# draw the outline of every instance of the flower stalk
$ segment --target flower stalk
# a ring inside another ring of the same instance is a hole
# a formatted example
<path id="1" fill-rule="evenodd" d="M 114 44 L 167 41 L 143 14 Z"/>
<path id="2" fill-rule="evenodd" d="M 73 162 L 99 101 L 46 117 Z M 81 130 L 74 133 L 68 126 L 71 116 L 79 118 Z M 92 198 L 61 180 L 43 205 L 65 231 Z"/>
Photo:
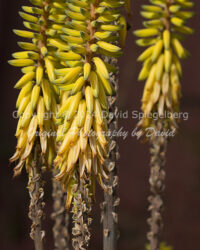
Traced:
<path id="1" fill-rule="evenodd" d="M 53 210 L 54 210 L 51 216 L 54 221 L 53 231 L 55 250 L 69 250 L 70 239 L 69 224 L 70 217 L 68 212 L 67 212 L 65 208 L 67 195 L 65 191 L 63 189 L 61 183 L 55 180 L 53 180 L 53 190 L 52 194 L 53 200 Z"/>
<path id="2" fill-rule="evenodd" d="M 180 60 L 186 58 L 188 54 L 187 50 L 181 45 L 184 35 L 192 34 L 193 30 L 189 27 L 185 25 L 187 20 L 193 16 L 193 12 L 187 10 L 193 6 L 192 1 L 179 0 L 163 0 L 159 1 L 151 1 L 151 5 L 143 5 L 141 15 L 148 20 L 143 22 L 144 28 L 134 32 L 139 38 L 136 42 L 139 46 L 148 47 L 139 57 L 137 60 L 143 62 L 143 66 L 138 78 L 138 80 L 146 80 L 142 100 L 142 108 L 144 115 L 138 125 L 141 129 L 141 134 L 146 135 L 150 127 L 155 131 L 149 140 L 151 145 L 151 163 L 150 178 L 149 178 L 151 194 L 148 199 L 150 203 L 149 209 L 151 213 L 148 223 L 150 226 L 150 231 L 147 236 L 150 243 L 150 250 L 158 250 L 160 247 L 162 227 L 163 227 L 162 217 L 163 205 L 162 195 L 164 190 L 165 171 L 164 170 L 166 150 L 168 139 L 164 134 L 170 129 L 176 131 L 178 127 L 178 118 L 173 115 L 179 111 L 179 105 L 181 94 L 181 88 L 180 79 L 182 75 L 182 70 Z M 157 121 L 153 117 L 154 112 L 159 115 Z M 164 113 L 169 113 L 171 118 L 165 117 Z"/>
<path id="3" fill-rule="evenodd" d="M 151 148 L 150 152 L 151 154 L 150 173 L 150 177 L 149 179 L 151 195 L 148 198 L 149 203 L 150 203 L 148 211 L 149 210 L 151 214 L 150 218 L 148 219 L 148 223 L 150 227 L 150 232 L 146 235 L 150 243 L 150 249 L 160 250 L 161 234 L 163 228 L 163 224 L 162 215 L 164 207 L 163 198 L 163 194 L 165 187 L 164 183 L 165 177 L 165 172 L 164 168 L 166 159 L 167 138 L 162 136 L 153 136 L 151 139 Z M 161 120 L 157 122 L 155 127 L 157 131 L 164 132 L 164 127 Z"/>
<path id="4" fill-rule="evenodd" d="M 117 226 L 118 222 L 118 218 L 117 209 L 119 205 L 120 200 L 117 195 L 118 181 L 118 171 L 117 160 L 119 159 L 119 155 L 117 143 L 116 138 L 112 136 L 109 149 L 109 158 L 107 161 L 107 166 L 109 173 L 109 178 L 106 182 L 107 189 L 104 193 L 104 201 L 101 205 L 102 212 L 101 219 L 103 223 L 103 250 L 112 250 L 116 249 L 117 245 L 117 241 L 119 234 Z M 108 127 L 111 133 L 118 130 L 118 123 L 116 114 L 118 113 L 118 109 L 116 104 L 117 98 L 117 94 L 114 96 L 109 98 L 109 111 L 111 115 L 108 121 Z M 115 92 L 118 93 L 118 87 L 117 72 L 111 74 L 111 80 L 115 89 Z M 106 57 L 104 61 L 110 62 L 111 65 L 116 66 L 118 60 Z"/>
<path id="5" fill-rule="evenodd" d="M 31 200 L 30 202 L 29 211 L 29 217 L 32 221 L 31 231 L 30 236 L 34 241 L 35 249 L 38 250 L 44 250 L 44 243 L 45 231 L 42 230 L 42 220 L 44 216 L 44 212 L 43 211 L 45 204 L 43 200 L 44 200 L 44 191 L 43 187 L 44 187 L 43 173 L 44 169 L 42 169 L 42 158 L 40 155 L 40 147 L 38 143 L 34 146 L 34 149 L 32 163 L 29 167 L 29 180 L 28 187 Z"/>

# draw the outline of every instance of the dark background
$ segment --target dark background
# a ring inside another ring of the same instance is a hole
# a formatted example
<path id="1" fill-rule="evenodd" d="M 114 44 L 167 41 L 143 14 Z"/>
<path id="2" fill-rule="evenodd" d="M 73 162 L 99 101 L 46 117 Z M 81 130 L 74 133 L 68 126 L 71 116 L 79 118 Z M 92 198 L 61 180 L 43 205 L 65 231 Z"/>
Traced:
<path id="1" fill-rule="evenodd" d="M 181 123 L 179 135 L 169 143 L 168 148 L 166 169 L 167 173 L 166 182 L 164 219 L 165 223 L 163 238 L 177 250 L 199 249 L 200 227 L 200 133 L 200 120 L 199 116 L 200 108 L 200 24 L 200 2 L 196 0 L 195 10 L 196 14 L 189 25 L 196 30 L 195 34 L 186 39 L 184 45 L 192 54 L 183 64 L 183 72 L 182 87 L 183 97 L 181 103 L 181 110 L 189 113 L 189 120 Z M 0 77 L 0 110 L 1 114 L 0 121 L 0 134 L 1 138 L 0 151 L 0 245 L 2 250 L 21 250 L 34 249 L 33 244 L 29 237 L 30 223 L 27 215 L 28 211 L 29 199 L 26 187 L 27 179 L 25 172 L 18 178 L 12 181 L 12 167 L 8 167 L 8 160 L 14 151 L 16 141 L 14 135 L 17 121 L 12 118 L 12 113 L 15 108 L 15 104 L 18 93 L 13 87 L 20 75 L 20 71 L 8 65 L 7 60 L 11 58 L 11 54 L 19 49 L 16 47 L 17 37 L 12 33 L 12 29 L 21 27 L 22 21 L 17 13 L 21 5 L 29 4 L 29 1 L 0 0 L 0 42 L 1 46 L 0 53 L 1 62 L 0 69 L 1 73 Z M 148 229 L 146 222 L 148 216 L 147 209 L 147 197 L 149 193 L 148 179 L 149 171 L 149 145 L 142 144 L 134 138 L 129 137 L 125 141 L 119 139 L 121 159 L 120 164 L 120 195 L 121 199 L 119 223 L 121 234 L 118 250 L 142 250 L 146 241 L 145 235 Z M 129 31 L 128 40 L 124 54 L 120 60 L 120 80 L 119 103 L 120 110 L 132 112 L 140 109 L 140 101 L 143 87 L 143 83 L 138 83 L 137 76 L 141 65 L 135 61 L 142 50 L 135 45 L 133 34 Z M 98 204 L 96 204 L 94 210 L 93 236 L 91 249 L 102 250 L 102 237 Z M 46 249 L 52 250 L 53 246 L 51 230 L 52 223 L 49 218 L 51 211 L 51 188 L 49 185 L 46 195 L 46 211 L 48 222 L 44 222 L 47 232 Z M 148 3 L 148 0 L 134 0 L 133 7 L 132 29 L 137 29 L 141 27 L 142 19 L 139 14 L 141 4 Z M 128 119 L 120 119 L 120 126 L 131 133 L 138 120 Z M 102 199 L 101 191 L 99 192 L 98 201 Z"/>

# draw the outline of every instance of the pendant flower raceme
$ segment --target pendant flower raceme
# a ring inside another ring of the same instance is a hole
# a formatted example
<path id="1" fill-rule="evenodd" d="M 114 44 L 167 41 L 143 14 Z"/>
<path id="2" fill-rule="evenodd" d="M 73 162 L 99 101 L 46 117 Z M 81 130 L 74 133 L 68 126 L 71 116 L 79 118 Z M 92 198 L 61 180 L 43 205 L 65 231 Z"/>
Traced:
<path id="1" fill-rule="evenodd" d="M 193 30 L 186 25 L 187 20 L 193 16 L 193 12 L 189 10 L 194 4 L 188 0 L 150 0 L 151 5 L 143 5 L 142 8 L 141 14 L 147 21 L 142 22 L 145 28 L 134 32 L 134 34 L 140 38 L 136 42 L 139 46 L 148 47 L 139 57 L 138 61 L 143 62 L 143 66 L 138 79 L 141 81 L 146 79 L 142 101 L 142 109 L 144 113 L 144 118 L 138 123 L 144 129 L 153 125 L 153 119 L 152 114 L 156 113 L 163 118 L 166 111 L 170 114 L 163 120 L 167 121 L 167 127 L 176 127 L 177 119 L 173 116 L 174 112 L 179 112 L 179 102 L 181 95 L 181 90 L 180 79 L 182 75 L 182 72 L 180 60 L 186 58 L 188 54 L 187 50 L 182 47 L 182 40 L 185 35 L 192 34 Z"/>
<path id="2" fill-rule="evenodd" d="M 51 165 L 53 161 L 55 153 L 55 137 L 50 134 L 56 130 L 55 123 L 55 114 L 57 111 L 57 103 L 59 92 L 57 86 L 50 84 L 50 80 L 54 80 L 54 74 L 51 70 L 54 64 L 59 64 L 59 60 L 53 59 L 47 45 L 47 38 L 52 35 L 53 5 L 52 1 L 48 0 L 29 0 L 35 6 L 23 6 L 19 14 L 25 21 L 23 23 L 28 30 L 14 30 L 14 33 L 23 38 L 31 39 L 31 42 L 17 42 L 22 51 L 14 53 L 13 54 L 14 59 L 9 61 L 10 64 L 17 67 L 22 67 L 21 72 L 22 70 L 23 75 L 20 80 L 16 83 L 15 88 L 21 89 L 16 105 L 18 112 L 19 121 L 16 133 L 17 141 L 16 151 L 14 155 L 10 160 L 12 162 L 19 159 L 19 163 L 14 170 L 14 175 L 18 175 L 20 173 L 25 162 L 29 165 L 31 161 L 32 150 L 36 140 L 37 133 L 38 131 L 41 147 L 41 151 L 47 163 Z"/>
<path id="3" fill-rule="evenodd" d="M 94 193 L 95 180 L 97 180 L 102 187 L 105 188 L 104 180 L 108 178 L 105 162 L 108 155 L 109 139 L 106 133 L 108 131 L 107 124 L 107 116 L 108 112 L 107 97 L 114 94 L 114 89 L 109 80 L 110 77 L 109 72 L 117 71 L 115 67 L 103 61 L 103 56 L 118 57 L 122 54 L 121 48 L 116 45 L 119 41 L 124 42 L 126 33 L 126 24 L 125 20 L 121 15 L 121 8 L 124 4 L 124 1 L 92 0 L 70 0 L 55 4 L 55 12 L 62 12 L 53 28 L 56 34 L 54 37 L 48 39 L 48 44 L 58 49 L 53 55 L 61 61 L 62 67 L 54 69 L 57 79 L 51 82 L 60 88 L 61 93 L 60 100 L 60 108 L 57 115 L 58 132 L 56 141 L 60 143 L 55 161 L 55 165 L 59 170 L 59 174 L 55 177 L 61 181 L 68 190 L 67 208 L 69 207 L 73 196 L 72 187 L 75 181 L 74 175 L 78 174 L 80 178 L 89 178 L 91 182 L 91 193 Z"/>

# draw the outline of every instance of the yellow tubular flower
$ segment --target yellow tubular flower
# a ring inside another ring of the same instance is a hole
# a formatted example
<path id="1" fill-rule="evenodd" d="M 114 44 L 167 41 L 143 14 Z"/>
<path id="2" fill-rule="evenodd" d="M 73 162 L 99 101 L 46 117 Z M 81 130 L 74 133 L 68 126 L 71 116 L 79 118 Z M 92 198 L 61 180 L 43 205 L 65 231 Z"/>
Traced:
<path id="1" fill-rule="evenodd" d="M 160 245 L 160 250 L 173 250 L 173 247 L 171 246 L 166 245 L 165 241 L 164 243 L 163 241 Z M 148 245 L 146 245 L 146 250 L 150 250 L 150 246 Z"/>
<path id="2" fill-rule="evenodd" d="M 59 169 L 59 174 L 55 177 L 61 181 L 68 191 L 67 208 L 70 206 L 73 194 L 70 190 L 73 182 L 73 176 L 78 174 L 82 178 L 89 177 L 92 183 L 91 192 L 94 196 L 94 179 L 105 189 L 104 180 L 108 178 L 105 163 L 108 153 L 109 141 L 106 134 L 107 130 L 107 116 L 108 108 L 106 96 L 114 94 L 114 89 L 109 80 L 109 72 L 116 71 L 115 67 L 104 62 L 103 56 L 118 57 L 122 54 L 121 48 L 115 45 L 117 41 L 120 41 L 120 30 L 125 26 L 121 19 L 120 8 L 124 3 L 118 0 L 117 1 L 87 0 L 83 1 L 75 0 L 66 1 L 65 12 L 65 19 L 56 26 L 59 31 L 59 35 L 55 38 L 48 39 L 48 43 L 59 50 L 54 55 L 60 60 L 63 67 L 56 69 L 56 78 L 52 83 L 58 86 L 62 93 L 61 98 L 60 109 L 57 115 L 57 124 L 59 124 L 58 135 L 57 140 L 60 144 L 55 162 L 55 166 Z M 121 38 L 123 42 L 126 38 Z M 121 33 L 124 37 L 125 32 Z"/>
<path id="3" fill-rule="evenodd" d="M 54 68 L 54 64 L 60 64 L 56 59 L 52 60 L 52 53 L 54 53 L 47 45 L 47 39 L 51 30 L 50 13 L 53 8 L 51 0 L 30 0 L 34 7 L 26 6 L 22 7 L 23 11 L 18 13 L 24 20 L 24 26 L 30 31 L 22 30 L 14 30 L 14 33 L 21 37 L 32 39 L 30 42 L 19 42 L 18 44 L 22 51 L 13 53 L 14 60 L 10 60 L 9 63 L 14 66 L 22 67 L 23 76 L 16 84 L 14 88 L 21 89 L 16 105 L 18 109 L 19 122 L 16 134 L 17 140 L 16 152 L 10 160 L 11 162 L 19 160 L 19 164 L 15 167 L 14 172 L 15 177 L 20 173 L 25 162 L 30 162 L 33 147 L 35 143 L 37 134 L 39 134 L 41 149 L 47 164 L 51 165 L 55 154 L 55 138 L 48 133 L 55 131 L 55 115 L 52 115 L 56 112 L 57 106 L 56 98 L 59 93 L 57 86 L 51 86 L 50 81 L 55 80 Z"/>
<path id="4" fill-rule="evenodd" d="M 148 127 L 153 125 L 152 113 L 157 112 L 160 117 L 165 116 L 165 112 L 169 113 L 165 119 L 169 127 L 176 127 L 177 119 L 173 117 L 173 113 L 179 111 L 179 100 L 181 96 L 181 91 L 180 78 L 182 73 L 180 59 L 184 59 L 188 54 L 187 50 L 182 46 L 181 42 L 184 34 L 192 34 L 193 30 L 185 25 L 187 20 L 193 16 L 193 11 L 187 10 L 193 6 L 193 4 L 190 0 L 150 0 L 151 4 L 149 5 L 143 5 L 141 15 L 148 20 L 142 23 L 146 28 L 135 31 L 134 34 L 140 38 L 135 42 L 140 46 L 147 46 L 148 48 L 139 56 L 138 60 L 144 63 L 138 79 L 141 80 L 146 80 L 142 101 L 142 109 L 144 113 L 144 118 L 138 123 L 144 130 Z"/>

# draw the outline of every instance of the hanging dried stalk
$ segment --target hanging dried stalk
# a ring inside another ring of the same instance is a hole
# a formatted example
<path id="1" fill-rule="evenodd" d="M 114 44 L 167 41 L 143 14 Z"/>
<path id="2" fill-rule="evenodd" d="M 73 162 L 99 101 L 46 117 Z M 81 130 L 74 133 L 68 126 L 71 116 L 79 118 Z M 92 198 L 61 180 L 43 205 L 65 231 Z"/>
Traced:
<path id="1" fill-rule="evenodd" d="M 76 193 L 73 200 L 73 206 L 72 210 L 73 216 L 73 223 L 72 236 L 73 234 L 72 244 L 75 250 L 84 250 L 88 249 L 89 244 L 91 236 L 90 231 L 90 226 L 92 222 L 92 220 L 90 216 L 92 208 L 92 206 L 91 189 L 90 191 L 91 183 L 88 181 L 90 180 L 86 181 L 86 176 L 84 179 L 80 179 L 80 181 L 79 185 L 75 184 L 73 187 L 73 192 Z"/>
<path id="2" fill-rule="evenodd" d="M 105 183 L 107 188 L 104 192 L 104 201 L 101 205 L 102 212 L 101 215 L 101 220 L 103 223 L 103 250 L 113 250 L 117 248 L 117 240 L 119 236 L 118 227 L 117 229 L 118 219 L 117 209 L 120 203 L 120 199 L 117 195 L 118 181 L 118 169 L 117 162 L 120 156 L 119 153 L 116 138 L 112 136 L 113 132 L 116 132 L 118 128 L 118 122 L 117 117 L 118 109 L 116 104 L 119 86 L 117 77 L 118 73 L 117 62 L 119 61 L 115 58 L 105 57 L 105 61 L 111 65 L 114 69 L 110 74 L 110 80 L 115 90 L 115 95 L 108 98 L 109 106 L 109 113 L 110 115 L 108 123 L 108 127 L 111 134 L 111 140 L 109 148 L 109 156 L 107 162 L 107 167 L 109 174 L 108 179 Z M 124 16 L 121 16 L 119 21 L 123 28 L 119 33 L 120 41 L 121 46 L 124 47 L 126 39 L 127 31 L 128 28 L 126 20 Z M 130 14 L 131 13 L 130 6 L 130 1 L 125 1 L 125 7 L 126 11 Z M 115 43 L 118 45 L 118 42 Z"/>
<path id="3" fill-rule="evenodd" d="M 55 180 L 53 180 L 53 191 L 52 195 L 53 199 L 53 207 L 54 211 L 52 214 L 52 218 L 54 221 L 53 232 L 54 238 L 55 250 L 69 250 L 69 242 L 70 238 L 69 227 L 69 213 L 67 212 L 65 207 L 66 203 L 66 193 L 63 189 L 61 183 Z"/>
<path id="4" fill-rule="evenodd" d="M 167 143 L 167 137 L 161 136 L 153 136 L 151 139 L 151 148 L 150 152 L 151 154 L 150 173 L 150 177 L 149 179 L 151 194 L 148 198 L 148 200 L 150 203 L 149 210 L 151 214 L 150 218 L 148 219 L 148 223 L 150 227 L 150 231 L 147 235 L 148 239 L 150 242 L 150 249 L 155 250 L 159 250 L 161 241 L 161 234 L 163 226 L 162 218 L 163 206 L 163 200 L 162 196 L 165 188 L 164 182 L 165 178 L 165 169 L 164 171 L 166 153 Z M 165 131 L 161 120 L 156 123 L 155 129 L 160 132 Z"/>
<path id="5" fill-rule="evenodd" d="M 43 200 L 44 196 L 44 192 L 43 185 L 44 187 L 42 164 L 43 164 L 41 155 L 40 148 L 39 144 L 36 144 L 34 150 L 34 154 L 31 167 L 30 165 L 29 168 L 29 180 L 28 187 L 31 200 L 30 202 L 29 211 L 29 217 L 32 221 L 31 231 L 30 235 L 33 240 L 34 240 L 35 248 L 37 250 L 43 250 L 44 248 L 44 241 L 45 231 L 42 230 L 42 220 L 44 216 L 43 207 L 44 209 L 45 204 Z"/>
<path id="6" fill-rule="evenodd" d="M 118 179 L 117 172 L 117 167 L 116 163 L 119 158 L 119 154 L 116 139 L 112 137 L 110 146 L 109 151 L 109 159 L 107 162 L 109 173 L 109 178 L 106 183 L 107 187 L 107 191 L 104 191 L 104 201 L 101 205 L 102 213 L 102 217 L 101 219 L 103 223 L 103 250 L 112 250 L 116 249 L 117 245 L 118 232 L 117 227 L 118 219 L 117 208 L 119 204 L 120 200 L 117 196 Z M 110 118 L 108 122 L 109 129 L 111 133 L 117 130 L 118 126 L 116 115 L 118 113 L 118 109 L 116 105 L 117 95 L 109 98 Z M 116 94 L 118 91 L 118 86 L 117 73 L 113 73 L 111 77 L 112 84 L 115 88 Z M 112 59 L 106 58 L 105 60 L 113 65 L 117 65 L 117 59 Z"/>

